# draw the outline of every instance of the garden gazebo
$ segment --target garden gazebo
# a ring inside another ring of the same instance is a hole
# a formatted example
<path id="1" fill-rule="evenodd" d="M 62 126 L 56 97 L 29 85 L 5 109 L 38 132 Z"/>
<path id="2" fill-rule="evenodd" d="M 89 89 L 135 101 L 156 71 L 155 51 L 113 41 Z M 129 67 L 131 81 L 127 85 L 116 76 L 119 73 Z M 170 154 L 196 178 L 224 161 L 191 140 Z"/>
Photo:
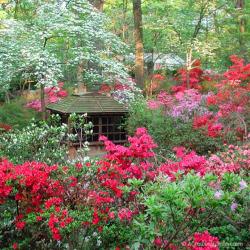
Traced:
<path id="1" fill-rule="evenodd" d="M 87 122 L 92 122 L 93 126 L 93 133 L 83 139 L 88 141 L 90 146 L 100 146 L 101 144 L 98 140 L 100 135 L 103 135 L 113 142 L 117 144 L 122 144 L 126 142 L 127 136 L 125 131 L 122 125 L 123 117 L 127 114 L 128 110 L 124 105 L 120 103 L 115 100 L 110 96 L 96 92 L 88 92 L 80 94 L 74 94 L 67 97 L 63 99 L 56 103 L 48 104 L 46 108 L 51 114 L 59 114 L 61 117 L 63 123 L 68 123 L 70 114 L 87 114 Z"/>

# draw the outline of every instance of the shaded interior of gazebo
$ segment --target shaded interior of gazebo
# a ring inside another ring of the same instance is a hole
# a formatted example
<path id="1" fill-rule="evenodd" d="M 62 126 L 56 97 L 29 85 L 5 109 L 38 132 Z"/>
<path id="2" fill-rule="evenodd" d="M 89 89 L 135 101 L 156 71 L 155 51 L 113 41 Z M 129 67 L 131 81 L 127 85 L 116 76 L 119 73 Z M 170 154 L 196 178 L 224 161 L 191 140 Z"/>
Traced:
<path id="1" fill-rule="evenodd" d="M 72 95 L 65 98 L 56 103 L 48 104 L 46 108 L 52 114 L 59 114 L 61 117 L 63 123 L 68 123 L 68 119 L 70 114 L 74 113 L 79 114 L 87 114 L 87 122 L 92 122 L 93 126 L 93 133 L 90 135 L 85 135 L 83 138 L 84 141 L 88 141 L 90 144 L 90 146 L 94 146 L 101 145 L 98 140 L 100 135 L 103 135 L 113 142 L 117 144 L 122 144 L 126 142 L 127 137 L 126 132 L 122 125 L 124 118 L 128 112 L 126 107 L 122 104 L 118 102 L 111 97 L 97 92 L 89 92 L 79 95 Z"/>

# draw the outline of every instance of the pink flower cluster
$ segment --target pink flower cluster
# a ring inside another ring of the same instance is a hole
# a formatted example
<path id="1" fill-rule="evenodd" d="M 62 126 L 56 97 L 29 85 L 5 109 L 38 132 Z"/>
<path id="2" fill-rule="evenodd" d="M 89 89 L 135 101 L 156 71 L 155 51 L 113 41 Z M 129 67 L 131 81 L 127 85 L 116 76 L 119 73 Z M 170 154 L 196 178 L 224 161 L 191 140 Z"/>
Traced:
<path id="1" fill-rule="evenodd" d="M 182 246 L 186 249 L 193 250 L 219 250 L 219 240 L 218 238 L 211 235 L 210 235 L 208 231 L 206 231 L 202 233 L 197 232 L 192 235 L 187 241 L 182 242 Z M 179 249 L 178 247 L 173 244 L 168 242 L 167 240 L 162 237 L 159 236 L 154 239 L 154 244 L 157 249 L 162 249 L 175 250 Z"/>
<path id="2" fill-rule="evenodd" d="M 170 116 L 174 118 L 178 118 L 183 120 L 186 121 L 190 120 L 194 115 L 194 114 L 198 114 L 199 115 L 208 113 L 208 111 L 203 104 L 205 97 L 206 96 L 201 95 L 197 90 L 193 89 L 189 89 L 182 92 L 180 92 L 180 91 L 172 95 L 171 95 L 164 91 L 160 92 L 156 97 L 156 99 L 150 100 L 149 100 L 147 104 L 149 109 L 153 110 L 161 108 L 164 110 L 164 114 Z"/>
<path id="3" fill-rule="evenodd" d="M 66 90 L 63 90 L 63 87 L 64 83 L 59 81 L 58 86 L 54 87 L 46 87 L 45 90 L 45 102 L 46 104 L 58 102 L 60 99 L 66 97 L 68 94 Z M 37 111 L 41 111 L 41 100 L 34 100 L 26 104 L 26 107 L 29 108 L 33 109 Z"/>
<path id="4" fill-rule="evenodd" d="M 221 152 L 220 152 L 216 155 L 212 155 L 208 160 L 208 167 L 210 171 L 220 175 L 226 172 L 239 172 L 240 170 L 244 170 L 248 171 L 250 168 L 250 143 L 246 141 L 246 143 L 240 146 L 230 145 L 228 145 L 225 151 Z"/>

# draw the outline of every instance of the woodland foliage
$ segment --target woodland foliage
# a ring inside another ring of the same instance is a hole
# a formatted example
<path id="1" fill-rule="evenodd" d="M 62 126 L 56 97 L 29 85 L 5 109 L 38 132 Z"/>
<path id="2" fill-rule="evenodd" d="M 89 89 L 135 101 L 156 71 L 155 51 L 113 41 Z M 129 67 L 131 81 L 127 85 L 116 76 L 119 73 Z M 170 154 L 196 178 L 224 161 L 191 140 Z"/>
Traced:
<path id="1" fill-rule="evenodd" d="M 13 1 L 0 3 L 0 213 L 0 248 L 4 250 L 17 249 L 78 249 L 144 250 L 159 249 L 177 250 L 182 249 L 200 250 L 235 249 L 247 249 L 249 245 L 249 230 L 250 102 L 250 85 L 249 42 L 248 3 L 244 1 L 207 0 L 145 1 L 89 1 L 85 0 L 57 1 Z M 130 135 L 124 145 L 118 145 L 101 135 L 98 143 L 106 149 L 102 157 L 87 157 L 89 143 L 83 139 L 93 132 L 93 124 L 88 121 L 88 114 L 70 114 L 69 119 L 70 127 L 62 122 L 60 115 L 52 116 L 48 120 L 40 121 L 40 113 L 45 118 L 45 105 L 59 101 L 72 93 L 76 84 L 109 96 L 124 104 L 130 111 L 124 125 Z M 132 78 L 137 71 L 129 58 L 135 47 L 141 75 L 137 82 Z M 36 96 L 31 101 L 24 100 L 24 92 L 37 89 Z M 69 146 L 78 143 L 77 158 L 69 157 Z M 137 44 L 133 38 L 133 18 L 137 27 Z M 143 46 L 146 57 L 143 61 Z M 138 88 L 138 82 L 145 85 Z"/>

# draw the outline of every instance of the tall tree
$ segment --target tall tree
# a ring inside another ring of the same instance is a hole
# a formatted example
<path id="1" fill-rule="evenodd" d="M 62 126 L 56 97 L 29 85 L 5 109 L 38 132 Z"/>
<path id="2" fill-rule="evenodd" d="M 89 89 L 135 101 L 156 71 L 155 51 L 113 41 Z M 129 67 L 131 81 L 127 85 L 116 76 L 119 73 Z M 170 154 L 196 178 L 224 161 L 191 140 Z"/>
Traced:
<path id="1" fill-rule="evenodd" d="M 142 17 L 142 15 L 141 0 L 133 0 L 133 7 L 134 23 L 134 27 L 135 47 L 135 78 L 137 83 L 140 87 L 144 87 L 144 56 L 143 37 Z"/>
<path id="2" fill-rule="evenodd" d="M 236 0 L 236 9 L 237 9 L 239 13 L 238 14 L 239 32 L 239 40 L 240 52 L 243 57 L 245 53 L 245 48 L 244 39 L 245 41 L 244 37 L 246 29 L 246 20 L 243 15 L 245 7 L 245 0 Z"/>
<path id="3" fill-rule="evenodd" d="M 0 65 L 0 93 L 6 93 L 10 90 L 14 80 L 18 78 L 18 82 L 30 81 L 31 79 L 41 90 L 41 101 L 43 114 L 45 110 L 44 93 L 44 88 L 57 85 L 58 80 L 64 80 L 65 74 L 70 73 L 75 77 L 69 83 L 88 83 L 88 85 L 104 82 L 111 84 L 117 80 L 125 82 L 128 77 L 123 64 L 117 60 L 116 56 L 124 52 L 124 44 L 113 34 L 106 29 L 106 20 L 104 15 L 94 10 L 87 0 L 72 0 L 67 4 L 54 1 L 37 5 L 31 6 L 31 12 L 36 14 L 30 19 L 26 20 L 13 20 L 13 18 L 0 20 L 0 45 Z M 101 48 L 98 44 L 102 44 Z"/>

